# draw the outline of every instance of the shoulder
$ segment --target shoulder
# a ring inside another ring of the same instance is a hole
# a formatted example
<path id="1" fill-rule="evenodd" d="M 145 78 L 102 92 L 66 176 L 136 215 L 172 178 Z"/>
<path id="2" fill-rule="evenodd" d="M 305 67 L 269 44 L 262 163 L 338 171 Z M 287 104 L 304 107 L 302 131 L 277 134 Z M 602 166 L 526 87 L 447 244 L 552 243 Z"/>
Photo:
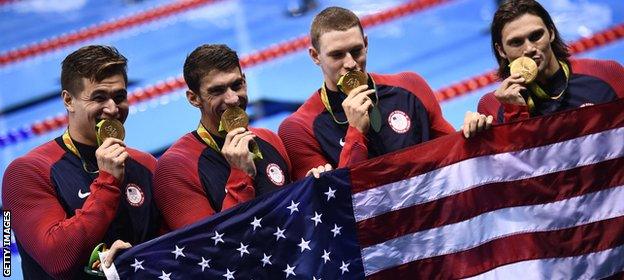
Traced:
<path id="1" fill-rule="evenodd" d="M 28 165 L 40 168 L 50 168 L 53 164 L 61 159 L 66 152 L 55 140 L 53 140 L 46 143 L 35 148 L 26 154 L 20 157 L 13 161 L 12 166 L 14 162 L 16 166 L 23 165 Z"/>
<path id="2" fill-rule="evenodd" d="M 201 143 L 192 133 L 187 133 L 179 139 L 166 150 L 163 154 L 158 160 L 158 167 L 162 166 L 164 164 L 168 165 L 173 166 L 184 164 L 191 164 L 196 163 L 196 159 L 201 155 L 201 153 L 206 146 Z"/>
<path id="3" fill-rule="evenodd" d="M 501 104 L 496 97 L 495 98 L 494 92 L 491 92 L 487 93 L 481 97 L 478 103 L 477 111 L 483 114 L 493 115 L 495 116 L 499 109 L 501 105 Z"/>
<path id="4" fill-rule="evenodd" d="M 157 160 L 154 156 L 148 153 L 132 148 L 128 147 L 126 150 L 131 158 L 136 161 L 143 166 L 148 168 L 148 169 L 153 171 L 155 169 Z"/>
<path id="5" fill-rule="evenodd" d="M 609 73 L 615 71 L 619 73 L 623 73 L 624 69 L 617 61 L 611 60 L 587 59 L 571 59 L 570 61 L 573 72 L 578 73 L 585 74 L 596 74 Z"/>
<path id="6" fill-rule="evenodd" d="M 292 130 L 298 130 L 307 128 L 311 128 L 315 118 L 325 110 L 325 108 L 320 98 L 318 91 L 315 91 L 306 101 L 306 102 L 299 107 L 299 109 L 289 116 L 280 124 L 279 129 L 279 133 L 281 137 L 284 132 L 288 132 Z"/>
<path id="7" fill-rule="evenodd" d="M 405 88 L 411 91 L 414 90 L 420 91 L 424 87 L 429 90 L 429 87 L 425 80 L 418 74 L 414 72 L 401 72 L 394 74 L 381 74 L 371 73 L 371 75 L 375 81 L 375 82 L 383 85 L 387 85 L 400 87 Z"/>

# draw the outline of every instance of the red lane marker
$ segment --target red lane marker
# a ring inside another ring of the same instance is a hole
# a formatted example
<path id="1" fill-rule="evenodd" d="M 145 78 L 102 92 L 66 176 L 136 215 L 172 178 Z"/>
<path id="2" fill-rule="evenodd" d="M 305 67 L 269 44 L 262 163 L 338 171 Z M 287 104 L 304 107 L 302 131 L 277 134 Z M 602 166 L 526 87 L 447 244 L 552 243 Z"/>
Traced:
<path id="1" fill-rule="evenodd" d="M 456 97 L 465 95 L 473 91 L 477 90 L 495 83 L 499 80 L 495 70 L 491 70 L 484 73 L 447 86 L 437 90 L 434 93 L 436 97 L 440 102 L 449 100 Z M 581 53 L 610 43 L 623 38 L 624 36 L 624 23 L 620 23 L 603 31 L 596 33 L 589 37 L 578 40 L 569 45 L 570 51 L 572 55 Z"/>
<path id="2" fill-rule="evenodd" d="M 310 43 L 308 36 L 302 36 L 251 54 L 241 58 L 241 67 L 246 68 L 307 48 Z M 492 84 L 497 81 L 496 70 L 491 70 L 484 73 L 437 90 L 433 93 L 439 101 L 446 101 L 453 98 L 465 95 L 471 92 Z M 579 40 L 570 44 L 571 54 L 577 54 L 611 43 L 624 37 L 624 23 L 622 23 L 595 34 L 588 38 Z M 148 100 L 171 92 L 185 87 L 186 85 L 182 76 L 172 77 L 164 81 L 157 82 L 156 84 L 135 90 L 128 96 L 130 104 Z M 404 6 L 413 5 L 412 2 L 363 18 L 362 22 L 367 22 L 368 27 L 399 17 L 406 15 Z M 31 125 L 32 132 L 37 135 L 63 127 L 67 124 L 67 116 L 63 114 L 53 118 L 53 117 L 48 118 L 44 121 L 38 121 Z M 372 20 L 368 18 L 380 17 L 377 14 L 385 14 L 390 10 L 398 10 L 398 12 L 391 12 L 392 16 L 383 21 L 379 19 Z M 434 2 L 438 3 L 447 2 L 448 0 L 441 1 L 428 0 L 420 2 L 425 2 L 430 4 Z"/>
<path id="3" fill-rule="evenodd" d="M 298 37 L 245 56 L 240 58 L 241 67 L 248 68 L 307 48 L 310 44 L 310 39 L 308 35 Z M 362 18 L 361 21 L 364 27 L 370 27 L 422 10 L 429 8 L 436 5 L 451 1 L 452 0 L 423 0 L 409 2 Z M 160 81 L 152 85 L 137 89 L 129 94 L 128 98 L 130 105 L 167 94 L 187 86 L 182 75 L 176 77 L 171 77 L 164 81 Z M 54 118 L 50 117 L 43 121 L 36 122 L 30 126 L 34 134 L 39 135 L 58 128 L 64 127 L 67 123 L 67 118 L 65 114 Z"/>
<path id="4" fill-rule="evenodd" d="M 95 25 L 52 38 L 48 39 L 6 52 L 0 54 L 0 67 L 18 61 L 83 41 L 99 37 L 153 21 L 203 5 L 216 1 L 218 0 L 184 0 L 157 7 L 129 16 L 119 19 Z"/>

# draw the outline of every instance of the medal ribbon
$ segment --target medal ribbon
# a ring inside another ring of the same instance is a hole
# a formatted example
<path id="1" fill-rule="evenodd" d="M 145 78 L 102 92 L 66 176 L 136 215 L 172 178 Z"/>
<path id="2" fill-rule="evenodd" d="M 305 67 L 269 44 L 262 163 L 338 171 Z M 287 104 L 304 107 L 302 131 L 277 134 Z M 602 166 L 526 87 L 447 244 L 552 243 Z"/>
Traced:
<path id="1" fill-rule="evenodd" d="M 331 107 L 327 92 L 325 85 L 324 83 L 321 87 L 321 100 L 325 107 L 328 111 L 336 123 L 341 125 L 349 123 L 348 122 L 348 120 L 342 121 L 337 120 L 337 119 Z M 378 101 L 378 97 L 377 93 L 376 84 L 372 76 L 369 76 L 372 82 L 373 82 L 373 86 L 375 90 L 375 94 L 376 100 L 373 106 L 373 107 L 377 106 Z M 344 93 L 345 95 L 348 93 Z"/>
<path id="2" fill-rule="evenodd" d="M 200 122 L 197 129 L 197 133 L 203 141 L 203 142 L 216 151 L 220 153 L 221 149 L 211 135 Z M 251 149 L 252 155 L 253 153 L 253 158 L 254 160 L 259 159 L 263 159 L 262 153 L 261 152 L 258 147 L 257 143 L 253 142 Z"/>
<path id="3" fill-rule="evenodd" d="M 565 63 L 559 60 L 559 64 L 560 64 L 564 72 L 566 81 L 565 82 L 565 86 L 563 90 L 557 95 L 552 97 L 550 96 L 534 81 L 528 85 L 531 94 L 528 95 L 527 101 L 527 105 L 529 109 L 529 112 L 533 113 L 535 110 L 535 104 L 533 98 L 534 97 L 540 100 L 546 100 L 550 99 L 554 100 L 558 99 L 563 95 L 567 88 L 569 80 L 570 75 L 570 71 L 569 66 Z"/>
<path id="4" fill-rule="evenodd" d="M 62 137 L 64 145 L 74 154 L 81 160 L 83 167 L 83 168 L 86 172 L 91 174 L 95 174 L 99 173 L 99 171 L 96 166 L 96 171 L 92 171 L 88 170 L 86 162 L 81 156 L 78 150 L 74 144 L 72 140 L 68 130 L 67 130 L 63 133 Z"/>

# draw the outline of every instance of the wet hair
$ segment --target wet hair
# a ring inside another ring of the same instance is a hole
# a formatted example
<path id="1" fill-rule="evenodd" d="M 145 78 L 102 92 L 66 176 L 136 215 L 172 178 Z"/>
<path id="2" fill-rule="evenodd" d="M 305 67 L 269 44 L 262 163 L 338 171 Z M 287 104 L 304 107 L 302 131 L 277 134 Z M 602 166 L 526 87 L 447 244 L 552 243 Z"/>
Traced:
<path id="1" fill-rule="evenodd" d="M 496 48 L 497 43 L 502 49 L 502 30 L 506 24 L 526 14 L 534 15 L 542 19 L 549 32 L 554 33 L 556 39 L 550 44 L 554 54 L 557 59 L 569 64 L 569 59 L 570 55 L 568 47 L 562 39 L 549 13 L 537 1 L 531 0 L 507 0 L 500 6 L 494 15 L 493 21 L 491 27 L 491 46 L 495 57 L 499 65 L 498 73 L 499 79 L 504 79 L 510 76 L 510 71 L 508 66 L 509 62 L 499 54 Z"/>
<path id="2" fill-rule="evenodd" d="M 127 86 L 127 60 L 124 56 L 120 54 L 116 48 L 109 46 L 93 45 L 81 47 L 81 48 L 68 55 L 62 62 L 61 83 L 62 89 L 68 91 L 73 97 L 85 88 L 81 78 L 86 78 L 93 82 L 99 82 L 105 79 L 118 74 L 122 75 Z"/>
<path id="3" fill-rule="evenodd" d="M 224 44 L 206 44 L 198 47 L 188 55 L 185 61 L 183 70 L 184 78 L 189 89 L 199 94 L 200 87 L 202 78 L 209 74 L 212 70 L 216 70 L 226 72 L 237 68 L 241 70 L 239 59 L 237 53 Z"/>
<path id="4" fill-rule="evenodd" d="M 363 29 L 359 18 L 351 11 L 347 9 L 339 7 L 328 7 L 315 16 L 312 22 L 310 30 L 310 35 L 312 46 L 318 51 L 320 51 L 319 41 L 322 34 L 332 31 L 345 31 L 353 27 L 358 26 L 363 36 Z"/>

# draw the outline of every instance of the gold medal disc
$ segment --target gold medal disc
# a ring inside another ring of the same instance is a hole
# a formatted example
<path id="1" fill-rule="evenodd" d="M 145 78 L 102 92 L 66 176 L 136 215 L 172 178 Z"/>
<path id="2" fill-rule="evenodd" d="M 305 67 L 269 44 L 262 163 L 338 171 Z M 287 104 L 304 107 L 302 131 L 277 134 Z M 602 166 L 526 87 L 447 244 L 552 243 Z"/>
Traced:
<path id="1" fill-rule="evenodd" d="M 223 113 L 221 117 L 221 124 L 223 128 L 226 132 L 230 132 L 232 130 L 241 127 L 247 128 L 249 123 L 249 117 L 243 109 L 239 107 L 228 107 Z"/>
<path id="2" fill-rule="evenodd" d="M 528 57 L 523 56 L 514 60 L 510 65 L 510 72 L 512 75 L 517 73 L 521 75 L 525 79 L 525 83 L 528 84 L 535 80 L 538 73 L 538 67 L 535 61 Z"/>
<path id="3" fill-rule="evenodd" d="M 349 94 L 352 90 L 361 85 L 366 85 L 368 82 L 368 77 L 366 73 L 357 70 L 353 70 L 346 73 L 345 75 L 341 76 L 337 84 L 338 88 L 345 94 Z"/>
<path id="4" fill-rule="evenodd" d="M 115 138 L 120 140 L 124 140 L 125 136 L 125 130 L 123 124 L 119 120 L 113 119 L 103 119 L 96 125 L 97 133 L 96 132 L 97 137 L 98 145 L 101 145 L 105 139 L 110 137 Z"/>

